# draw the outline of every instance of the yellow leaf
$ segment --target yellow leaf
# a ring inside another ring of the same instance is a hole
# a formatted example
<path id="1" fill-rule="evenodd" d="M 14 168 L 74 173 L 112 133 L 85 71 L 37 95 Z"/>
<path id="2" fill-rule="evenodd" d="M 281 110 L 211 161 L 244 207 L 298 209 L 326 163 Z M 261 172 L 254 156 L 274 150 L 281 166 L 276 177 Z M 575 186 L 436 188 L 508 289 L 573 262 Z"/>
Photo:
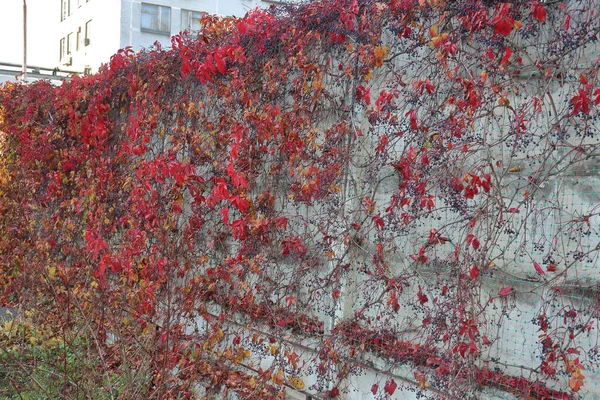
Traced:
<path id="1" fill-rule="evenodd" d="M 304 389 L 305 385 L 302 379 L 298 377 L 291 377 L 289 380 L 289 381 L 295 388 L 300 390 Z"/>
<path id="2" fill-rule="evenodd" d="M 271 345 L 270 348 L 270 354 L 274 356 L 274 354 L 275 356 L 277 352 L 279 348 L 279 347 L 275 345 Z"/>
<path id="3" fill-rule="evenodd" d="M 271 378 L 273 382 L 277 385 L 282 385 L 284 382 L 284 374 L 282 369 L 279 369 L 276 373 L 271 375 Z"/>
<path id="4" fill-rule="evenodd" d="M 387 56 L 389 49 L 387 46 L 375 46 L 374 48 L 375 66 L 379 67 L 383 66 L 383 59 Z"/>
<path id="5" fill-rule="evenodd" d="M 54 266 L 52 266 L 48 268 L 48 274 L 51 279 L 55 279 L 54 278 L 56 274 L 56 267 Z"/>
<path id="6" fill-rule="evenodd" d="M 436 25 L 432 25 L 430 29 L 430 35 L 432 38 L 438 36 L 438 27 Z"/>
<path id="7" fill-rule="evenodd" d="M 434 36 L 429 43 L 429 45 L 436 48 L 439 47 L 445 42 L 449 35 L 448 33 L 443 33 L 440 35 Z"/>

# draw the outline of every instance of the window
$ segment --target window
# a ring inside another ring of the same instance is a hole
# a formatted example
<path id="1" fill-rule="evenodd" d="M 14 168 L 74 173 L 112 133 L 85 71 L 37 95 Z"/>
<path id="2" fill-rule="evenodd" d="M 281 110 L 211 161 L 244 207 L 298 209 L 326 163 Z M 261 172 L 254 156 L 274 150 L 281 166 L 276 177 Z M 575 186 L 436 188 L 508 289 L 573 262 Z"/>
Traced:
<path id="1" fill-rule="evenodd" d="M 170 34 L 170 7 L 147 4 L 142 3 L 141 28 L 143 30 L 164 33 Z"/>
<path id="2" fill-rule="evenodd" d="M 193 32 L 199 31 L 202 27 L 200 22 L 200 18 L 201 18 L 207 13 L 201 12 L 181 9 L 181 14 L 182 18 L 181 25 L 181 30 L 189 30 Z"/>
<path id="3" fill-rule="evenodd" d="M 81 27 L 79 27 L 76 34 L 76 51 L 78 51 L 80 50 L 81 36 Z"/>
<path id="4" fill-rule="evenodd" d="M 90 37 L 91 31 L 91 24 L 92 20 L 90 20 L 86 22 L 85 27 L 85 31 L 84 46 L 86 46 L 90 45 L 91 41 L 90 42 L 91 36 Z"/>
<path id="5" fill-rule="evenodd" d="M 67 55 L 71 55 L 73 48 L 73 33 L 69 33 L 67 36 L 67 44 L 66 42 L 67 50 Z"/>
<path id="6" fill-rule="evenodd" d="M 59 60 L 62 61 L 65 56 L 65 52 L 66 48 L 65 47 L 65 38 L 61 38 L 60 41 L 60 47 Z"/>
<path id="7" fill-rule="evenodd" d="M 70 14 L 69 9 L 70 1 L 68 0 L 62 0 L 61 3 L 61 21 L 65 20 Z"/>

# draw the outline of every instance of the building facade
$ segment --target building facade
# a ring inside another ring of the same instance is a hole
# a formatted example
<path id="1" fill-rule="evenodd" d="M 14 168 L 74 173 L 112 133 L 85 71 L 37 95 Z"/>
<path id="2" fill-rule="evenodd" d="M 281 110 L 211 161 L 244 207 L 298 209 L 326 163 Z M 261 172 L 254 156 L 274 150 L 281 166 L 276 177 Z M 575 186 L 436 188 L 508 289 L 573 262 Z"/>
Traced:
<path id="1" fill-rule="evenodd" d="M 95 72 L 101 64 L 107 62 L 118 49 L 130 46 L 136 51 L 150 47 L 157 41 L 166 46 L 170 46 L 170 37 L 184 30 L 200 30 L 199 18 L 205 13 L 227 16 L 242 16 L 251 9 L 258 7 L 268 7 L 274 1 L 258 0 L 150 0 L 146 1 L 134 0 L 60 0 L 61 6 L 58 43 L 61 68 L 66 68 L 88 73 Z"/>

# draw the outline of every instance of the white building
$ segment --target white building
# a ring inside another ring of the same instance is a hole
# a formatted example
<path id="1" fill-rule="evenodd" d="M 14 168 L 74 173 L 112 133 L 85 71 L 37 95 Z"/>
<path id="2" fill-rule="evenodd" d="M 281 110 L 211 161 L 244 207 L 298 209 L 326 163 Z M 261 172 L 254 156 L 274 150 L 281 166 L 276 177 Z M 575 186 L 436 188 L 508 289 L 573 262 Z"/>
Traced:
<path id="1" fill-rule="evenodd" d="M 256 7 L 268 7 L 274 1 L 266 0 L 149 0 L 145 1 L 135 0 L 60 0 L 61 4 L 60 22 L 57 41 L 59 50 L 61 68 L 73 69 L 84 72 L 95 72 L 102 63 L 108 62 L 110 58 L 118 49 L 130 46 L 135 50 L 151 47 L 157 40 L 164 46 L 170 46 L 170 37 L 184 30 L 199 30 L 199 17 L 206 13 L 228 16 L 242 16 L 248 11 Z"/>

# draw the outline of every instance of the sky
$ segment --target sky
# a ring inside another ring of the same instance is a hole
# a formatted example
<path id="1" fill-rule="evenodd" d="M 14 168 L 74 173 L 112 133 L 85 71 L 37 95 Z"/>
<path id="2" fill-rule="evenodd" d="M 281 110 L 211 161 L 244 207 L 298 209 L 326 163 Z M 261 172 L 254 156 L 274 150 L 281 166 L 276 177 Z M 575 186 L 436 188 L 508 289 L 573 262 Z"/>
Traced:
<path id="1" fill-rule="evenodd" d="M 28 26 L 28 40 L 27 61 L 28 65 L 43 67 L 54 67 L 58 65 L 58 58 L 59 50 L 57 30 L 60 20 L 60 2 L 56 0 L 26 0 L 27 4 Z M 0 0 L 0 41 L 1 45 L 0 56 L 0 63 L 10 63 L 21 64 L 23 60 L 23 0 Z"/>

